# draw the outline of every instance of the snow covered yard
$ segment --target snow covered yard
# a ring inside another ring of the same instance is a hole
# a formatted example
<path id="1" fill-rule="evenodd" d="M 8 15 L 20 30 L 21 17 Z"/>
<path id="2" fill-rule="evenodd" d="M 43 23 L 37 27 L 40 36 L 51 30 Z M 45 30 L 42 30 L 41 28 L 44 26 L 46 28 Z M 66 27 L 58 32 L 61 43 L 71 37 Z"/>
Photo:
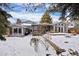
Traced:
<path id="1" fill-rule="evenodd" d="M 55 42 L 55 46 L 56 44 L 59 48 L 64 49 L 65 49 L 65 52 L 63 52 L 59 55 L 66 56 L 79 56 L 79 35 L 73 36 L 75 35 L 70 34 L 62 35 L 57 34 L 57 35 L 52 36 L 54 35 L 45 35 L 45 37 L 49 39 L 51 41 L 50 44 L 52 42 L 53 45 Z M 57 55 L 56 52 L 55 52 L 51 54 L 52 53 L 48 53 L 52 55 L 54 54 L 55 55 Z M 55 51 L 54 45 L 50 48 L 52 49 L 51 52 L 52 52 L 53 48 L 52 50 L 53 47 Z M 50 46 L 50 45 L 49 44 L 49 46 Z"/>
<path id="2" fill-rule="evenodd" d="M 34 47 L 30 46 L 30 41 L 32 37 L 32 35 L 27 35 L 29 36 L 21 37 L 6 37 L 7 40 L 5 41 L 0 41 L 0 56 L 39 56 L 37 55 L 41 56 L 45 56 L 47 52 L 48 53 L 52 55 L 56 55 L 56 53 L 54 49 L 51 48 L 53 47 L 49 47 L 49 51 L 46 51 L 46 49 L 44 45 L 45 44 L 39 43 L 38 48 L 37 54 L 36 51 L 35 53 Z M 75 36 L 68 37 L 64 36 L 60 35 L 62 36 L 57 36 L 59 35 L 55 36 L 51 36 L 52 39 L 50 41 L 54 43 L 60 47 L 61 48 L 66 50 L 66 52 L 61 53 L 64 55 L 69 55 L 69 54 L 68 50 L 71 49 L 75 50 L 79 52 L 79 35 Z M 41 39 L 43 39 L 42 37 Z"/>
<path id="3" fill-rule="evenodd" d="M 55 43 L 57 45 L 63 49 L 67 50 L 65 51 L 67 52 L 63 52 L 62 54 L 67 56 L 68 55 L 69 57 L 70 53 L 69 55 L 69 49 L 71 49 L 78 52 L 79 54 L 79 35 L 75 36 L 68 37 L 64 36 L 52 36 L 52 40 L 51 41 Z"/>
<path id="4" fill-rule="evenodd" d="M 56 44 L 63 48 L 68 49 L 70 48 L 75 49 L 79 49 L 78 47 L 79 45 L 79 35 L 75 36 L 68 37 L 62 36 L 52 36 L 52 41 Z M 65 43 L 66 42 L 68 43 Z"/>
<path id="5" fill-rule="evenodd" d="M 6 37 L 7 40 L 5 41 L 0 41 L 0 55 L 7 56 L 5 55 L 18 56 L 16 55 L 20 56 L 24 56 L 27 55 L 25 56 L 31 55 L 35 55 L 35 53 L 32 47 L 30 47 L 30 43 L 29 45 L 30 41 L 31 37 L 32 39 L 32 35 L 29 35 L 25 37 Z"/>

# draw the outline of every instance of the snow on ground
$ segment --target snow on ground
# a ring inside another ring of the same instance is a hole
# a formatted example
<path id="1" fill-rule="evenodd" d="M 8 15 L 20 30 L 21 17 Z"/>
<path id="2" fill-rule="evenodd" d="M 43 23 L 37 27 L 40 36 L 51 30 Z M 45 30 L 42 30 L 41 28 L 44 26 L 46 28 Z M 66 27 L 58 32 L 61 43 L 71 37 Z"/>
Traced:
<path id="1" fill-rule="evenodd" d="M 68 55 L 69 54 L 68 51 L 69 49 L 73 49 L 75 52 L 75 50 L 78 51 L 79 54 L 79 35 L 76 36 L 67 37 L 65 36 L 52 36 L 52 40 L 51 41 L 55 43 L 57 45 L 63 49 L 67 50 L 66 51 L 65 53 L 64 51 L 64 55 Z M 65 43 L 66 42 L 68 43 Z"/>
<path id="2" fill-rule="evenodd" d="M 45 56 L 47 52 L 48 53 L 49 53 L 53 55 L 56 55 L 55 50 L 50 47 L 48 52 L 47 50 L 46 52 L 44 44 L 40 43 L 39 44 L 38 50 L 37 53 L 35 52 L 34 47 L 30 46 L 30 41 L 32 37 L 32 35 L 27 35 L 29 36 L 21 37 L 6 37 L 7 40 L 5 41 L 0 41 L 0 56 L 37 56 L 37 55 L 41 56 Z M 52 39 L 50 40 L 60 47 L 66 50 L 70 49 L 71 47 L 71 49 L 79 51 L 79 35 L 75 36 L 67 37 L 62 35 L 58 36 L 59 35 L 55 36 L 51 36 Z M 67 51 L 63 54 L 68 54 L 68 51 Z M 67 42 L 69 43 L 64 43 Z"/>
<path id="3" fill-rule="evenodd" d="M 15 55 L 13 56 L 18 55 L 24 55 L 22 56 L 27 55 L 25 56 L 31 55 L 35 55 L 36 54 L 33 49 L 32 46 L 31 48 L 29 42 L 30 44 L 30 40 L 32 37 L 33 36 L 29 35 L 25 37 L 5 37 L 8 39 L 5 41 L 0 41 L 0 55 Z"/>
<path id="4" fill-rule="evenodd" d="M 45 46 L 43 44 L 39 43 L 38 51 L 36 52 L 35 53 L 34 47 L 30 45 L 30 41 L 32 37 L 32 35 L 27 35 L 29 36 L 21 37 L 6 37 L 7 40 L 5 41 L 0 41 L 0 56 L 45 56 L 47 52 L 45 50 Z"/>
<path id="5" fill-rule="evenodd" d="M 77 48 L 79 45 L 79 36 L 73 36 L 69 38 L 64 36 L 52 36 L 52 41 L 56 44 L 63 48 L 67 49 L 72 48 L 73 49 L 77 49 Z M 64 43 L 67 42 L 69 43 Z"/>

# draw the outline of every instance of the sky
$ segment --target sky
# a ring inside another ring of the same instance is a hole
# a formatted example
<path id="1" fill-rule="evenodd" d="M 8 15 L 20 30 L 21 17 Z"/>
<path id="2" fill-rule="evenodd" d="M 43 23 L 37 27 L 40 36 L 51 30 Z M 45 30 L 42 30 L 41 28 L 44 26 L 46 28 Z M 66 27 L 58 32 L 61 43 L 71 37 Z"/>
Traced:
<path id="1" fill-rule="evenodd" d="M 17 4 L 16 2 L 15 4 L 11 4 L 10 7 L 13 9 L 11 10 L 5 9 L 9 12 L 8 13 L 12 15 L 12 18 L 8 18 L 8 20 L 12 23 L 16 23 L 16 19 L 18 19 L 18 18 L 22 20 L 20 21 L 32 20 L 30 21 L 39 22 L 40 21 L 42 16 L 48 8 L 50 5 L 51 4 L 33 4 L 35 3 L 31 4 L 21 4 L 23 3 L 19 4 L 20 3 Z M 50 15 L 52 19 L 52 21 L 56 21 L 54 22 L 58 21 L 59 15 L 61 14 L 57 13 L 53 13 L 55 14 L 51 13 Z M 37 7 L 37 8 L 34 12 L 34 8 Z"/>

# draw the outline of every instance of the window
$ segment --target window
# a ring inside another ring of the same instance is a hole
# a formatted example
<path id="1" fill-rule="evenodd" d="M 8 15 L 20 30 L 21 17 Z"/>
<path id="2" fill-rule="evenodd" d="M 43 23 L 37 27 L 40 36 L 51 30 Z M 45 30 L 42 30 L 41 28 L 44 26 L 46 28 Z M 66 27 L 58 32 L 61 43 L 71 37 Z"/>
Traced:
<path id="1" fill-rule="evenodd" d="M 73 24 L 70 25 L 73 26 Z"/>
<path id="2" fill-rule="evenodd" d="M 59 32 L 61 31 L 60 27 L 58 28 Z"/>
<path id="3" fill-rule="evenodd" d="M 38 26 L 34 26 L 34 30 L 38 30 Z"/>
<path id="4" fill-rule="evenodd" d="M 57 27 L 55 27 L 55 32 L 57 32 Z"/>
<path id="5" fill-rule="evenodd" d="M 17 28 L 14 28 L 14 33 L 17 33 Z"/>
<path id="6" fill-rule="evenodd" d="M 61 27 L 61 32 L 63 32 L 63 27 Z"/>
<path id="7" fill-rule="evenodd" d="M 19 33 L 21 33 L 21 28 L 19 28 Z"/>
<path id="8" fill-rule="evenodd" d="M 64 25 L 62 24 L 61 24 L 62 26 Z"/>

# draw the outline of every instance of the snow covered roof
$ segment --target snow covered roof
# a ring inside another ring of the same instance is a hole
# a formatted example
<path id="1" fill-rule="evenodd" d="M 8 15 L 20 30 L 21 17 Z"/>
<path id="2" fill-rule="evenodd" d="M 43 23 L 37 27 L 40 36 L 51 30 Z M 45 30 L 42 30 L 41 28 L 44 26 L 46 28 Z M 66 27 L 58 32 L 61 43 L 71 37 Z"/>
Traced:
<path id="1" fill-rule="evenodd" d="M 32 25 L 27 23 L 24 23 L 20 24 L 12 24 L 9 26 L 14 27 L 25 27 L 30 26 Z"/>
<path id="2" fill-rule="evenodd" d="M 31 26 L 31 24 L 25 23 L 20 24 L 26 26 Z"/>

